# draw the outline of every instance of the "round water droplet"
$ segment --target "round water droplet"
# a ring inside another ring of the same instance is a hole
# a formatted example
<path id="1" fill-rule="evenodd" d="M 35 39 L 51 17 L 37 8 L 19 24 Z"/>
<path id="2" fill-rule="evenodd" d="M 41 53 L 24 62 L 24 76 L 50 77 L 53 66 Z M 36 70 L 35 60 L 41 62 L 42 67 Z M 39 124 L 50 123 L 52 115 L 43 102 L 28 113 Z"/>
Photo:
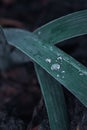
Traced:
<path id="1" fill-rule="evenodd" d="M 56 63 L 57 64 L 53 64 L 51 67 L 51 70 L 59 70 L 60 69 L 60 65 Z"/>
<path id="2" fill-rule="evenodd" d="M 39 35 L 42 33 L 39 31 L 38 34 Z"/>
<path id="3" fill-rule="evenodd" d="M 59 74 L 57 74 L 57 77 L 59 77 Z"/>

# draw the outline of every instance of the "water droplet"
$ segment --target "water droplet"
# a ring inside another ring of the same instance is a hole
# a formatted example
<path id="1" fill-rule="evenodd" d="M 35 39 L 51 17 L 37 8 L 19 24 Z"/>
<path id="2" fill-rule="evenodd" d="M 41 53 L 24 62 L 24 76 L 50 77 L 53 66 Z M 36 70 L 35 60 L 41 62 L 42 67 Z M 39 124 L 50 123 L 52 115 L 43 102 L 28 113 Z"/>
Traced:
<path id="1" fill-rule="evenodd" d="M 60 56 L 60 53 L 57 52 L 57 56 Z"/>
<path id="2" fill-rule="evenodd" d="M 57 74 L 57 77 L 59 77 L 59 74 Z"/>
<path id="3" fill-rule="evenodd" d="M 84 73 L 80 73 L 78 74 L 82 76 L 83 74 Z"/>
<path id="4" fill-rule="evenodd" d="M 64 78 L 64 76 L 61 77 Z"/>
<path id="5" fill-rule="evenodd" d="M 62 60 L 62 57 L 60 56 L 56 59 L 58 60 Z"/>
<path id="6" fill-rule="evenodd" d="M 51 66 L 51 70 L 59 70 L 60 69 L 60 65 L 58 64 L 54 64 Z"/>
<path id="7" fill-rule="evenodd" d="M 65 73 L 65 71 L 60 72 L 63 73 Z"/>
<path id="8" fill-rule="evenodd" d="M 50 50 L 53 51 L 53 47 L 51 45 Z"/>
<path id="9" fill-rule="evenodd" d="M 39 31 L 38 34 L 39 35 L 42 33 Z"/>
<path id="10" fill-rule="evenodd" d="M 51 59 L 48 58 L 44 60 L 47 61 L 45 62 L 51 63 Z"/>

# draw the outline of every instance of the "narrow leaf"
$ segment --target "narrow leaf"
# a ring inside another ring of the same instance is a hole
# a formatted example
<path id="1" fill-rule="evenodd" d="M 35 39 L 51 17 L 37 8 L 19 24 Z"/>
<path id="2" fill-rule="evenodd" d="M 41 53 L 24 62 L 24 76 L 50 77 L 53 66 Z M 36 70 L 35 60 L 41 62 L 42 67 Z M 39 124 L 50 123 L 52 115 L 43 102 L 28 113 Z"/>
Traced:
<path id="1" fill-rule="evenodd" d="M 82 35 L 87 34 L 87 10 L 84 10 L 80 11 L 67 15 L 52 21 L 45 25 L 41 27 L 34 31 L 36 32 L 33 33 L 37 34 L 38 38 L 41 39 L 42 42 L 45 43 L 52 45 L 58 43 L 67 39 L 68 39 L 78 36 Z"/>
<path id="2" fill-rule="evenodd" d="M 69 124 L 67 116 L 66 106 L 65 102 L 62 88 L 56 80 L 52 77 L 38 65 L 36 66 L 36 70 L 39 81 L 41 88 L 44 98 L 46 106 L 49 119 L 51 129 L 54 130 L 69 130 Z"/>
<path id="3" fill-rule="evenodd" d="M 15 46 L 22 51 L 38 64 L 44 69 L 53 77 L 62 84 L 72 93 L 86 106 L 87 106 L 87 68 L 82 65 L 71 57 L 59 49 L 55 47 L 47 45 L 46 43 L 45 45 L 36 37 L 38 36 L 33 35 L 33 34 L 26 31 L 18 30 L 14 29 L 10 29 L 8 30 L 4 30 L 6 38 L 7 38 L 8 43 L 14 46 Z M 51 60 L 51 62 L 48 61 Z"/>
<path id="4" fill-rule="evenodd" d="M 59 83 L 55 81 L 51 76 L 50 78 L 47 73 L 48 72 L 50 74 L 57 80 L 62 84 L 69 90 L 86 106 L 87 106 L 87 101 L 86 92 L 83 90 L 87 90 L 86 86 L 87 74 L 87 69 L 78 62 L 60 50 L 52 46 L 49 46 L 49 42 L 51 44 L 55 44 L 56 42 L 60 43 L 58 42 L 77 36 L 82 35 L 87 33 L 85 29 L 87 27 L 86 20 L 87 15 L 86 11 L 81 11 L 61 18 L 52 22 L 49 24 L 39 29 L 34 32 L 37 36 L 32 35 L 31 33 L 23 32 L 20 30 L 18 31 L 20 32 L 19 36 L 17 31 L 13 32 L 15 40 L 11 39 L 11 37 L 10 36 L 10 41 L 14 43 L 17 42 L 16 39 L 17 37 L 18 43 L 23 42 L 27 43 L 29 39 L 30 41 L 29 47 L 26 43 L 24 47 L 22 43 L 22 47 L 18 44 L 15 46 L 17 47 L 33 59 L 37 64 L 35 64 L 38 77 L 42 90 L 46 104 L 48 112 L 51 128 L 52 130 L 58 129 L 62 130 L 63 129 L 68 129 L 67 125 L 63 125 L 65 127 L 62 127 L 62 123 L 62 122 L 66 124 L 67 124 L 66 117 L 66 112 L 62 109 L 61 109 L 61 113 L 63 113 L 62 117 L 60 113 L 60 108 L 63 108 L 61 103 L 65 103 L 64 101 L 62 88 L 59 87 Z M 28 37 L 24 37 L 21 41 L 21 35 L 22 37 L 23 33 Z M 63 99 L 62 102 L 60 100 L 56 101 L 56 96 L 58 96 L 58 99 Z M 47 72 L 44 71 L 42 68 L 44 68 Z M 53 88 L 53 83 L 55 83 L 55 85 Z M 82 25 L 81 29 L 78 28 Z M 51 106 L 52 110 L 49 110 Z M 46 98 L 48 95 L 48 101 L 47 98 Z M 53 120 L 52 122 L 52 118 L 53 116 Z M 49 113 L 54 112 L 51 114 Z M 10 35 L 12 35 L 11 32 Z M 84 82 L 83 83 L 83 84 L 80 83 Z M 50 85 L 51 89 L 49 87 Z M 14 34 L 17 33 L 16 35 Z M 56 110 L 57 107 L 57 112 Z"/>

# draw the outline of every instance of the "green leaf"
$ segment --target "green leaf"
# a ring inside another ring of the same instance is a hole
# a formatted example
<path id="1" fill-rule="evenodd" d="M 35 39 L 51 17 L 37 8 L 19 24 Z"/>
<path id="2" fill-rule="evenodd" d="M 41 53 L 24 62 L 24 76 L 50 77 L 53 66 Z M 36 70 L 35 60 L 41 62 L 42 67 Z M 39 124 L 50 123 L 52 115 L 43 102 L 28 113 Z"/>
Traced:
<path id="1" fill-rule="evenodd" d="M 53 122 L 55 123 L 51 124 L 52 121 L 51 116 L 52 118 L 51 112 L 56 115 L 57 112 L 59 116 L 59 109 L 62 105 L 60 103 L 60 99 L 57 103 L 56 97 L 51 95 L 55 95 L 59 97 L 58 98 L 60 97 L 59 93 L 56 93 L 56 91 L 60 91 L 63 98 L 63 92 L 61 87 L 60 89 L 59 83 L 63 85 L 72 93 L 87 107 L 87 68 L 82 65 L 74 59 L 59 49 L 52 45 L 73 37 L 79 36 L 85 34 L 87 34 L 86 27 L 87 29 L 87 10 L 83 10 L 85 11 L 81 11 L 65 16 L 53 21 L 42 27 L 36 30 L 33 34 L 29 32 L 21 30 L 16 29 L 12 29 L 4 30 L 5 35 L 9 44 L 10 44 L 17 47 L 18 49 L 22 51 L 32 59 L 36 64 L 35 63 L 36 70 L 41 87 L 43 93 L 47 108 L 51 126 L 52 130 L 54 130 L 58 129 L 57 123 L 54 122 L 58 121 L 60 120 L 55 118 Z M 63 124 L 64 124 L 66 112 L 62 108 L 61 113 L 63 113 L 63 114 L 62 118 L 60 115 L 61 123 L 63 120 Z M 55 111 L 56 107 L 52 107 L 52 110 L 50 110 L 50 106 L 55 104 L 57 107 L 58 111 Z M 60 130 L 67 129 L 68 129 L 67 125 L 64 125 L 65 128 L 64 128 L 60 126 Z M 48 104 L 50 99 L 52 100 L 52 104 Z M 49 100 L 47 100 L 46 95 L 49 95 Z M 48 72 L 52 77 L 51 77 L 46 73 Z M 49 83 L 51 86 L 51 90 L 49 88 Z M 64 103 L 64 97 L 61 103 Z M 54 88 L 52 82 L 55 83 L 55 84 Z M 58 82 L 54 82 L 56 78 Z M 51 92 L 53 89 L 54 93 Z M 58 86 L 57 89 L 56 88 L 55 90 L 56 86 Z M 58 124 L 61 125 L 61 124 L 62 123 Z M 59 102 L 59 107 L 58 105 Z"/>
<path id="2" fill-rule="evenodd" d="M 2 27 L 0 25 L 0 70 L 3 71 L 9 68 L 14 64 L 24 63 L 25 62 L 29 62 L 30 58 L 29 60 L 29 57 L 28 57 L 23 53 L 17 49 L 15 47 L 12 52 L 11 49 L 9 48 L 11 48 L 8 44 L 6 39 L 4 35 Z"/>
<path id="3" fill-rule="evenodd" d="M 0 27 L 0 71 L 4 71 L 5 70 L 9 67 L 11 62 L 9 50 L 7 42 L 5 37 L 1 26 Z"/>
<path id="4" fill-rule="evenodd" d="M 54 130 L 68 130 L 69 128 L 69 123 L 68 119 L 66 106 L 63 92 L 62 88 L 58 82 L 45 71 L 38 65 L 35 65 L 36 70 L 38 78 L 41 88 L 42 92 L 45 102 L 46 106 L 49 119 L 51 129 Z"/>
<path id="5" fill-rule="evenodd" d="M 39 66 L 37 66 L 36 69 L 37 74 L 39 79 L 41 88 L 44 98 L 45 101 L 48 114 L 51 128 L 53 130 L 59 129 L 60 130 L 68 130 L 68 126 L 69 128 L 67 113 L 66 106 L 63 93 L 62 87 L 59 86 L 61 85 L 46 72 Z M 38 40 L 35 36 L 28 32 L 25 32 L 25 33 L 24 39 L 23 38 L 22 40 L 24 40 L 24 41 L 22 42 L 21 39 L 20 38 L 22 36 L 21 33 L 23 34 L 24 32 L 25 31 L 20 30 L 16 30 L 12 29 L 14 30 L 10 30 L 10 33 L 9 30 L 4 30 L 7 32 L 5 32 L 7 37 L 7 41 L 13 45 L 12 43 L 15 41 L 13 40 L 21 41 L 19 43 L 19 47 L 21 45 L 22 47 L 22 43 L 23 43 L 23 44 L 24 46 L 24 42 L 25 40 L 26 43 L 26 39 L 25 36 L 29 38 L 29 40 L 31 40 L 32 43 L 34 41 L 32 40 L 33 38 L 35 42 L 38 42 Z M 36 46 L 32 44 L 34 43 L 29 44 L 31 42 L 29 41 L 29 43 L 27 42 L 29 45 L 30 47 L 30 55 L 28 55 L 32 58 L 35 57 L 36 54 L 39 53 L 37 49 L 38 48 L 40 47 L 38 46 L 39 47 L 35 47 Z M 14 36 L 14 40 L 13 39 L 12 36 Z M 36 51 L 32 53 L 31 51 L 32 51 Z M 38 54 L 37 56 L 36 60 L 38 58 Z M 20 36 L 20 37 L 17 35 L 19 34 Z M 19 48 L 18 46 L 15 47 Z M 18 38 L 16 38 L 17 36 L 18 36 Z M 9 40 L 10 37 L 10 42 Z M 37 43 L 36 45 L 38 45 Z M 33 49 L 34 46 L 34 50 Z M 16 44 L 16 41 L 15 42 Z M 38 60 L 39 62 L 39 59 Z"/>
<path id="6" fill-rule="evenodd" d="M 5 35 L 7 39 L 8 43 L 16 47 L 22 51 L 27 55 L 34 61 L 38 64 L 44 69 L 53 77 L 63 85 L 72 93 L 86 106 L 87 106 L 87 68 L 82 65 L 74 59 L 59 49 L 53 46 L 51 46 L 47 44 L 44 45 L 37 37 L 38 36 L 33 35 L 33 34 L 26 31 L 19 30 L 15 29 L 7 29 L 9 30 L 4 30 Z M 51 61 L 51 63 L 48 62 L 49 58 Z"/>
<path id="7" fill-rule="evenodd" d="M 87 34 L 87 10 L 83 10 L 81 11 L 80 11 L 64 16 L 52 21 L 45 25 L 39 28 L 34 32 L 43 43 L 44 41 L 44 43 L 52 45 L 58 43 L 67 39 L 74 38 L 72 37 L 80 36 L 86 34 Z"/>

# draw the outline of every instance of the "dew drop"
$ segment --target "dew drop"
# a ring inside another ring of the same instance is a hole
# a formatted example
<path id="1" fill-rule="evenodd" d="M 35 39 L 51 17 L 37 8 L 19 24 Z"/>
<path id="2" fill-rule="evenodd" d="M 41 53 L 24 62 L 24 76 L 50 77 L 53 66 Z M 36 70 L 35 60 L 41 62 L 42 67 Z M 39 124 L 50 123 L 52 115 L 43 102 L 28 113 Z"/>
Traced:
<path id="1" fill-rule="evenodd" d="M 59 74 L 57 74 L 57 77 L 59 77 Z"/>
<path id="2" fill-rule="evenodd" d="M 84 73 L 80 73 L 78 74 L 82 76 L 83 74 Z"/>
<path id="3" fill-rule="evenodd" d="M 60 56 L 60 53 L 57 52 L 57 56 Z"/>
<path id="4" fill-rule="evenodd" d="M 51 63 L 51 59 L 49 58 L 48 58 L 44 60 L 48 63 Z"/>
<path id="5" fill-rule="evenodd" d="M 53 51 L 52 45 L 50 48 L 51 51 Z"/>
<path id="6" fill-rule="evenodd" d="M 58 60 L 62 60 L 62 57 L 61 56 L 56 59 Z"/>
<path id="7" fill-rule="evenodd" d="M 60 69 L 60 65 L 58 64 L 54 64 L 51 66 L 51 70 L 59 70 Z"/>
<path id="8" fill-rule="evenodd" d="M 64 69 L 61 73 L 65 73 Z"/>
<path id="9" fill-rule="evenodd" d="M 64 76 L 61 77 L 64 78 Z"/>
<path id="10" fill-rule="evenodd" d="M 39 35 L 42 33 L 39 31 L 38 34 Z"/>

